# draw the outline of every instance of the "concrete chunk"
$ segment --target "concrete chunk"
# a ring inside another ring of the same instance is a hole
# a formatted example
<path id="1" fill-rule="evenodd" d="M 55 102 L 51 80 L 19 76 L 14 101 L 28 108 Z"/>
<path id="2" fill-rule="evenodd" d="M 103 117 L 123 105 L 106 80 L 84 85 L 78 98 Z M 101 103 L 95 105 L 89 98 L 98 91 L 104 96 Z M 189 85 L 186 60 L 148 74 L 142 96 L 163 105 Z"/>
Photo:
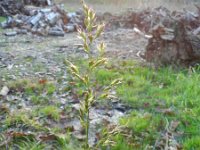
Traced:
<path id="1" fill-rule="evenodd" d="M 9 36 L 13 36 L 17 35 L 17 32 L 15 31 L 11 31 L 13 32 L 8 32 L 4 33 L 4 35 Z"/>
<path id="2" fill-rule="evenodd" d="M 42 17 L 43 16 L 42 13 L 38 13 L 35 17 L 34 15 L 31 20 L 30 21 L 30 22 L 33 26 L 37 24 L 38 21 L 39 23 L 39 21 Z"/>

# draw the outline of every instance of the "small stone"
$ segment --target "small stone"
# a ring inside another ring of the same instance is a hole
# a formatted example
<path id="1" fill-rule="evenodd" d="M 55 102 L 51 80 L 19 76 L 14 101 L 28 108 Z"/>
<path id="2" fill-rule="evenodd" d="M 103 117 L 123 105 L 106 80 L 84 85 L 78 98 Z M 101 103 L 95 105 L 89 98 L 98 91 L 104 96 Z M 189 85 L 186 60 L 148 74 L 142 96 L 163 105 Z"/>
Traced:
<path id="1" fill-rule="evenodd" d="M 17 107 L 19 109 L 20 109 L 24 106 L 22 104 L 18 104 Z"/>
<path id="2" fill-rule="evenodd" d="M 52 36 L 62 36 L 62 37 L 66 34 L 62 31 L 54 30 L 50 30 L 48 34 Z"/>
<path id="3" fill-rule="evenodd" d="M 17 32 L 15 31 L 11 31 L 13 32 L 8 32 L 4 33 L 4 35 L 9 36 L 16 36 L 17 34 Z"/>
<path id="4" fill-rule="evenodd" d="M 86 135 L 82 135 L 81 133 L 74 133 L 74 137 L 78 139 L 80 141 L 84 141 L 86 139 Z"/>
<path id="5" fill-rule="evenodd" d="M 9 88 L 6 86 L 4 86 L 0 92 L 0 95 L 3 96 L 7 96 L 8 92 L 9 92 Z"/>

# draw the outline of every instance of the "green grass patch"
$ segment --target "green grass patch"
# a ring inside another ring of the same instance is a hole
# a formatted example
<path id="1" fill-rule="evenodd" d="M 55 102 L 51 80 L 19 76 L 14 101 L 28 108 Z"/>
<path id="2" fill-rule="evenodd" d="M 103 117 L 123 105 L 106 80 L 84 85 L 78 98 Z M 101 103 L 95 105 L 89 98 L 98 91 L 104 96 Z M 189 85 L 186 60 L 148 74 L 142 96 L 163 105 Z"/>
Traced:
<path id="1" fill-rule="evenodd" d="M 184 147 L 183 145 L 184 149 L 185 150 L 195 150 L 200 149 L 200 137 L 198 136 L 196 136 L 189 139 L 186 139 L 184 143 Z"/>
<path id="2" fill-rule="evenodd" d="M 37 105 L 47 105 L 49 102 L 49 97 L 44 96 L 32 95 L 30 98 L 30 99 L 32 103 L 32 104 Z"/>
<path id="3" fill-rule="evenodd" d="M 1 121 L 3 122 L 4 129 L 12 128 L 16 128 L 22 126 L 22 127 L 33 128 L 36 130 L 43 130 L 43 128 L 36 120 L 32 118 L 32 113 L 31 111 L 27 111 L 17 110 L 12 113 L 7 115 L 5 119 L 5 120 Z"/>
<path id="4" fill-rule="evenodd" d="M 197 141 L 200 137 L 200 73 L 198 70 L 192 72 L 186 69 L 181 69 L 177 70 L 170 67 L 156 69 L 145 67 L 138 65 L 133 62 L 129 61 L 123 61 L 116 65 L 112 65 L 108 67 L 111 72 L 104 70 L 98 70 L 96 75 L 102 84 L 110 82 L 113 77 L 118 76 L 124 78 L 122 85 L 117 88 L 117 93 L 121 100 L 125 103 L 130 106 L 134 109 L 132 113 L 125 118 L 121 119 L 121 124 L 126 125 L 131 129 L 134 134 L 132 141 L 134 143 L 140 143 L 138 149 L 144 149 L 148 145 L 154 145 L 156 141 L 159 137 L 161 132 L 165 131 L 166 122 L 166 118 L 169 122 L 174 121 L 179 121 L 180 123 L 177 129 L 178 131 L 183 132 L 183 135 L 176 140 L 186 149 L 198 149 L 199 144 Z M 158 112 L 158 110 L 163 110 L 172 108 L 172 113 L 166 113 Z M 132 148 L 122 148 L 128 150 Z M 121 144 L 122 146 L 127 144 Z M 119 143 L 122 141 L 118 141 Z"/>
<path id="5" fill-rule="evenodd" d="M 39 114 L 41 114 L 41 115 L 50 119 L 52 119 L 56 121 L 58 121 L 60 118 L 60 109 L 58 107 L 50 105 L 51 106 L 46 106 L 42 108 L 39 109 Z"/>

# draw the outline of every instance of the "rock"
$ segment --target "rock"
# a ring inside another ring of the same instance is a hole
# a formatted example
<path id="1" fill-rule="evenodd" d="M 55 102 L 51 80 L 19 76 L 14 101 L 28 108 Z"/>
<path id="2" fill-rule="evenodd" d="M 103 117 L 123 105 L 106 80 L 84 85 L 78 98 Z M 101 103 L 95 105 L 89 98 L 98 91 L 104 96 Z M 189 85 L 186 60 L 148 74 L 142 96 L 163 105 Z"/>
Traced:
<path id="1" fill-rule="evenodd" d="M 49 30 L 48 35 L 55 36 L 64 36 L 65 35 L 64 31 L 60 28 L 53 28 Z"/>
<path id="2" fill-rule="evenodd" d="M 50 8 L 42 8 L 40 11 L 40 12 L 45 13 L 51 13 L 52 11 L 52 9 Z"/>
<path id="3" fill-rule="evenodd" d="M 63 27 L 65 32 L 72 32 L 76 31 L 76 27 L 73 25 L 67 25 Z"/>
<path id="4" fill-rule="evenodd" d="M 50 13 L 46 15 L 46 19 L 49 21 L 50 25 L 55 25 L 58 20 L 60 16 L 58 13 L 50 12 Z"/>
<path id="5" fill-rule="evenodd" d="M 1 28 L 6 28 L 7 26 L 7 21 L 3 21 L 5 22 L 1 22 L 0 25 Z"/>
<path id="6" fill-rule="evenodd" d="M 27 34 L 29 32 L 25 29 L 20 29 L 16 30 L 17 34 Z"/>
<path id="7" fill-rule="evenodd" d="M 68 13 L 67 16 L 70 20 L 71 19 L 77 16 L 76 12 L 70 12 L 72 13 Z"/>
<path id="8" fill-rule="evenodd" d="M 42 13 L 38 13 L 37 15 L 32 17 L 31 19 L 30 17 L 30 23 L 34 26 L 38 23 L 42 16 L 43 16 Z"/>
<path id="9" fill-rule="evenodd" d="M 51 0 L 47 0 L 47 5 L 50 5 L 48 6 L 52 5 L 52 4 Z"/>
<path id="10" fill-rule="evenodd" d="M 197 28 L 193 30 L 195 31 L 191 32 L 195 35 L 198 35 L 200 32 L 200 26 Z"/>
<path id="11" fill-rule="evenodd" d="M 6 86 L 4 86 L 0 92 L 0 95 L 3 96 L 7 96 L 8 92 L 9 92 L 9 88 Z"/>
<path id="12" fill-rule="evenodd" d="M 5 35 L 8 36 L 16 36 L 17 34 L 17 32 L 15 31 L 11 31 L 13 32 L 6 32 Z"/>
<path id="13" fill-rule="evenodd" d="M 50 30 L 48 34 L 48 35 L 55 36 L 64 36 L 65 34 L 65 33 L 61 31 L 51 30 Z"/>

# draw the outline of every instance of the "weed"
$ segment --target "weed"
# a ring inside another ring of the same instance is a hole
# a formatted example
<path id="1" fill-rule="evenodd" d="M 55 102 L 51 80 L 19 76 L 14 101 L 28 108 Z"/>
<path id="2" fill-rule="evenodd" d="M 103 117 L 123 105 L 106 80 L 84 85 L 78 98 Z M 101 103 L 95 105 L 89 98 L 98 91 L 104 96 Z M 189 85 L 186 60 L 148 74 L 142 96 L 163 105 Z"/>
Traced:
<path id="1" fill-rule="evenodd" d="M 81 103 L 80 114 L 80 121 L 82 126 L 85 130 L 86 134 L 85 144 L 84 145 L 84 149 L 89 150 L 90 148 L 89 143 L 88 145 L 89 136 L 90 122 L 89 118 L 90 114 L 90 109 L 95 102 L 100 99 L 107 99 L 109 96 L 111 89 L 115 87 L 117 85 L 121 83 L 120 80 L 115 80 L 111 82 L 104 88 L 100 94 L 97 94 L 95 90 L 95 82 L 93 81 L 97 81 L 97 78 L 93 79 L 95 73 L 97 69 L 105 67 L 105 66 L 107 62 L 107 58 L 104 57 L 105 45 L 103 42 L 98 45 L 97 44 L 98 53 L 97 55 L 93 55 L 94 51 L 93 48 L 95 41 L 102 33 L 104 29 L 104 24 L 98 25 L 96 25 L 96 17 L 94 11 L 87 6 L 83 0 L 82 0 L 83 10 L 84 8 L 85 18 L 84 22 L 85 24 L 86 30 L 79 29 L 78 32 L 79 37 L 83 42 L 83 49 L 87 56 L 87 60 L 84 60 L 87 65 L 84 70 L 80 73 L 81 70 L 76 66 L 70 62 L 66 61 L 69 67 L 70 73 L 71 71 L 72 78 L 75 78 L 75 82 L 79 82 L 79 87 L 78 91 L 84 95 L 84 99 Z M 108 145 L 109 143 L 109 139 L 105 137 L 105 141 Z M 103 143 L 103 139 L 101 139 L 102 144 Z"/>
<path id="2" fill-rule="evenodd" d="M 47 93 L 48 95 L 52 95 L 56 90 L 56 88 L 54 84 L 48 84 L 47 89 Z"/>

